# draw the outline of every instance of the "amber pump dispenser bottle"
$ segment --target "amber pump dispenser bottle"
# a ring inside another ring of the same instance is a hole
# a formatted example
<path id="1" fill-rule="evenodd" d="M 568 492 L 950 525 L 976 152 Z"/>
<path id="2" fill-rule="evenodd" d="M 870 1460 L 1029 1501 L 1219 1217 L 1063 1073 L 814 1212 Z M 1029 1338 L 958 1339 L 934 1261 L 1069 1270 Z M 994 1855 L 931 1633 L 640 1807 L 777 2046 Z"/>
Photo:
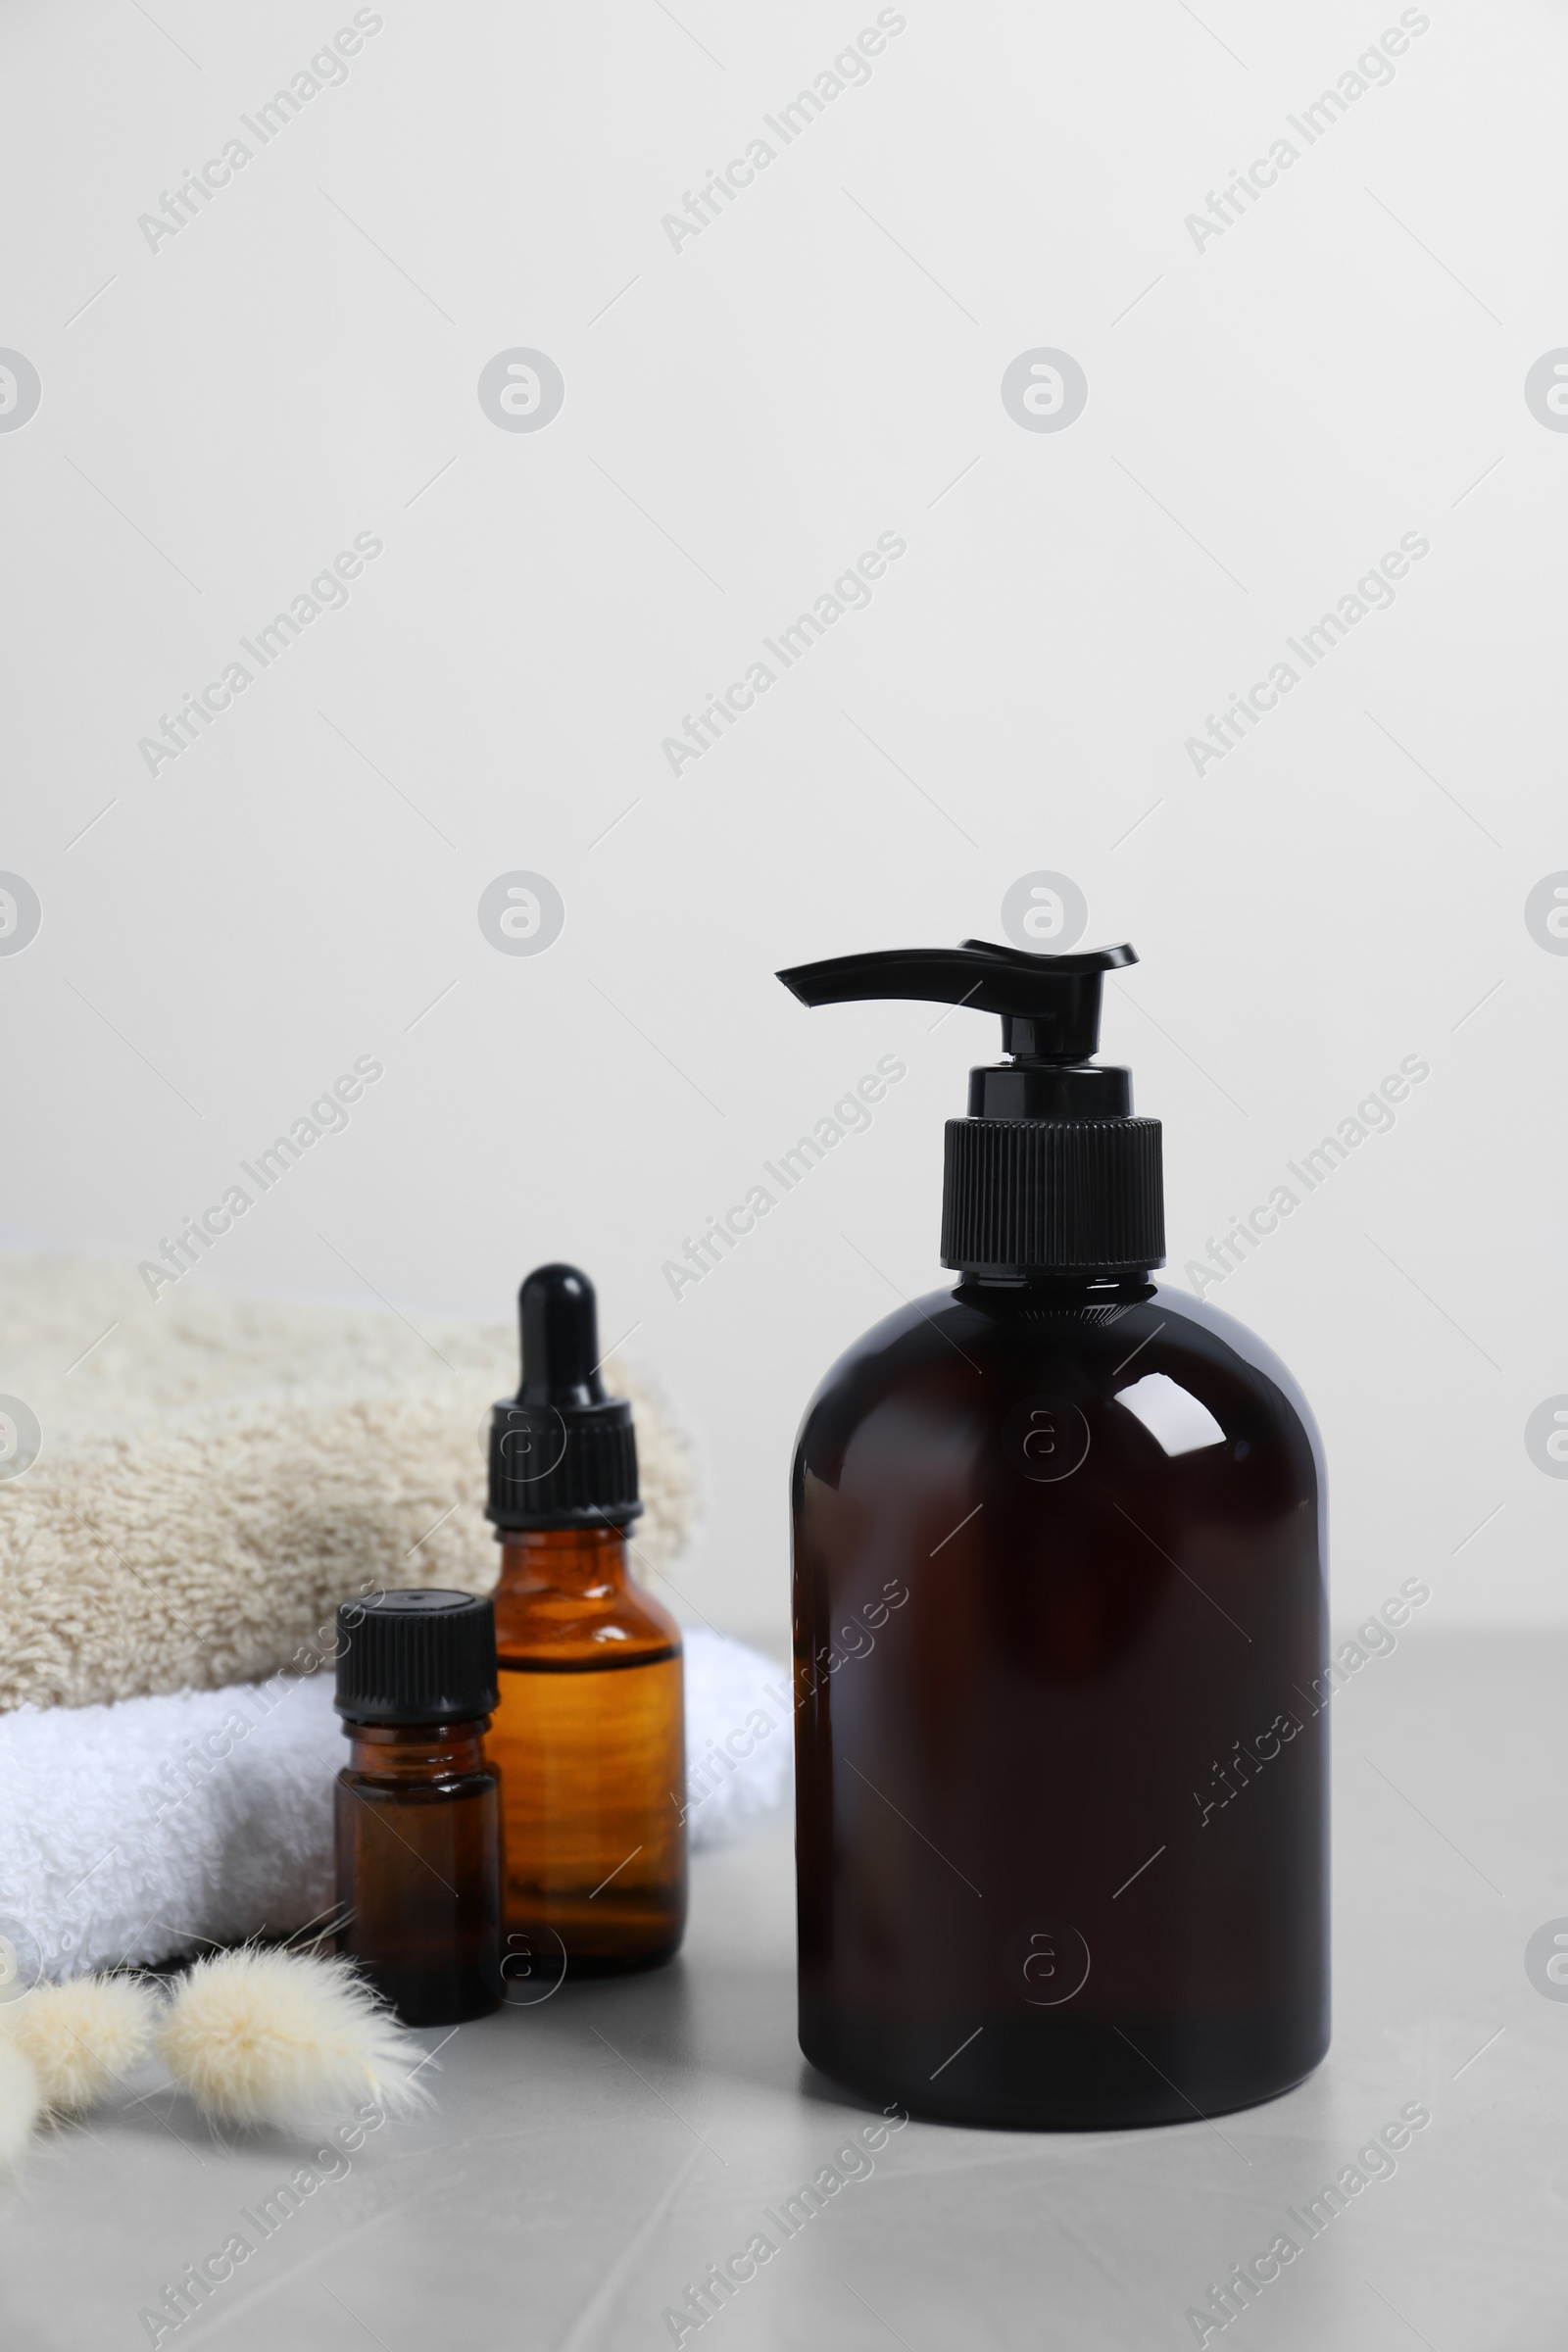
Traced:
<path id="1" fill-rule="evenodd" d="M 494 1627 L 491 1601 L 452 1590 L 388 1591 L 339 1607 L 335 1703 L 352 1743 L 349 1764 L 339 1773 L 334 1793 L 339 1952 L 354 1959 L 409 2025 L 457 2024 L 495 2009 L 502 2000 L 498 1778 L 483 1754 L 483 1733 L 497 1699 Z"/>
<path id="2" fill-rule="evenodd" d="M 1164 1259 L 1159 1123 L 1133 1116 L 1128 1071 L 1095 1064 L 1102 973 L 1137 961 L 1131 948 L 1039 956 L 972 940 L 959 949 L 844 956 L 778 975 L 807 1006 L 876 998 L 927 1000 L 1002 1015 L 1004 1060 L 970 1072 L 968 1117 L 947 1123 L 942 1260 L 959 1280 L 891 1314 L 837 1362 L 808 1406 L 793 1466 L 800 2045 L 816 2067 L 877 2100 L 961 2124 L 1088 2130 L 1192 2120 L 1283 2093 L 1318 2064 L 1329 2042 L 1325 1474 L 1306 1400 L 1269 1348 L 1214 1306 L 1151 1279 Z M 909 1593 L 869 1646 L 856 1637 L 891 1576 Z"/>
<path id="3" fill-rule="evenodd" d="M 501 1697 L 488 1746 L 502 1773 L 505 1836 L 504 1903 L 509 1999 L 528 1999 L 523 1981 L 545 1987 L 562 1973 L 604 1974 L 655 1965 L 673 1956 L 683 1934 L 687 1894 L 683 1667 L 680 1629 L 665 1608 L 629 1579 L 625 1529 L 641 1512 L 630 1404 L 606 1397 L 600 1374 L 595 1293 L 586 1275 L 565 1264 L 536 1268 L 521 1287 L 522 1382 L 516 1398 L 497 1403 L 491 1423 L 489 1514 L 503 1548 L 495 1597 Z"/>

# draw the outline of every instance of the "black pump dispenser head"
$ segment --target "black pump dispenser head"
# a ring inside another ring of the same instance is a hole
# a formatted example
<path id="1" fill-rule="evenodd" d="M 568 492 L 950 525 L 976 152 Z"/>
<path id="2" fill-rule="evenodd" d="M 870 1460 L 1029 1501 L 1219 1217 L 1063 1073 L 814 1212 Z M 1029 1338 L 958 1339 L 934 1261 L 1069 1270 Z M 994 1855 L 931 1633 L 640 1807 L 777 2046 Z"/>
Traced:
<path id="1" fill-rule="evenodd" d="M 947 1125 L 942 1262 L 968 1273 L 1000 1280 L 1062 1276 L 1123 1277 L 1164 1263 L 1160 1122 L 1133 1117 L 1130 1072 L 1096 1062 L 1103 973 L 1138 961 L 1129 944 L 1064 956 L 1037 955 L 970 939 L 959 948 L 882 952 L 832 958 L 780 971 L 777 977 L 808 1006 L 866 999 L 917 999 L 1001 1014 L 1005 1061 L 970 1071 L 968 1117 Z"/>
<path id="2" fill-rule="evenodd" d="M 518 1395 L 494 1406 L 490 1440 L 488 1516 L 500 1531 L 604 1525 L 623 1526 L 640 1514 L 635 1438 L 629 1402 L 607 1397 L 600 1375 L 596 1297 L 588 1276 L 570 1265 L 556 1262 L 534 1269 L 518 1292 L 523 1370 Z"/>

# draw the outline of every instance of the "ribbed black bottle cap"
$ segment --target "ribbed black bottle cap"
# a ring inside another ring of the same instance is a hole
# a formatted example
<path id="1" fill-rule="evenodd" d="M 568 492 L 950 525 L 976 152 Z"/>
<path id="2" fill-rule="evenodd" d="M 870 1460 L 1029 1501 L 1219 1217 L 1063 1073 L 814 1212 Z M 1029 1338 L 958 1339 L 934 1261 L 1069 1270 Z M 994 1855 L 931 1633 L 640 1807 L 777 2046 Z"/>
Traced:
<path id="1" fill-rule="evenodd" d="M 1165 1262 L 1160 1126 L 1158 1120 L 1129 1116 L 1101 1119 L 998 1120 L 973 1117 L 950 1120 L 946 1127 L 942 1262 L 948 1267 L 999 1277 L 1097 1274 L 1107 1277 L 1148 1271 Z"/>
<path id="2" fill-rule="evenodd" d="M 339 1604 L 335 1708 L 347 1721 L 371 1725 L 397 1725 L 462 1721 L 493 1713 L 499 1702 L 493 1603 L 490 1599 L 444 1589 L 383 1592 L 362 1600 Z"/>
<path id="3" fill-rule="evenodd" d="M 490 1432 L 488 1516 L 499 1531 L 626 1524 L 641 1513 L 635 1435 L 629 1402 L 606 1396 L 599 1368 L 596 1298 L 591 1281 L 578 1269 L 559 1263 L 538 1267 L 525 1279 L 519 1295 L 523 1377 L 517 1396 L 495 1404 Z"/>

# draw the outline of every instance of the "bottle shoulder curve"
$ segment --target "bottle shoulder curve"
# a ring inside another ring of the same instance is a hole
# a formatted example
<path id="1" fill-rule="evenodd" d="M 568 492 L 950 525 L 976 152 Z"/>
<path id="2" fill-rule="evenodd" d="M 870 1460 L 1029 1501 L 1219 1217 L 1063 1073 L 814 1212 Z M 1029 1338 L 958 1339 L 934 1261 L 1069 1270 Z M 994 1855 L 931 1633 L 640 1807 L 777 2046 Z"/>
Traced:
<path id="1" fill-rule="evenodd" d="M 1230 1426 L 1237 1399 L 1245 1396 L 1247 1422 L 1277 1437 L 1311 1462 L 1320 1497 L 1327 1484 L 1321 1437 L 1306 1397 L 1282 1358 L 1247 1325 L 1176 1286 L 1155 1284 L 1137 1301 L 1069 1306 L 1007 1291 L 942 1290 L 910 1301 L 880 1320 L 841 1354 L 815 1389 L 802 1419 L 796 1446 L 796 1464 L 820 1454 L 824 1466 L 879 1407 L 917 1389 L 931 1410 L 989 1415 L 1033 1386 L 1090 1403 L 1118 1401 L 1145 1383 L 1179 1388 L 1222 1425 Z"/>
<path id="2" fill-rule="evenodd" d="M 1257 1333 L 1230 1313 L 1173 1285 L 1156 1283 L 1153 1304 L 1168 1322 L 1189 1333 L 1194 1349 L 1207 1353 L 1221 1348 L 1276 1391 L 1282 1406 L 1298 1422 L 1316 1458 L 1321 1479 L 1324 1460 L 1322 1439 L 1313 1411 L 1298 1380 L 1275 1350 Z"/>
<path id="3" fill-rule="evenodd" d="M 611 1656 L 626 1657 L 682 1648 L 679 1623 L 655 1595 L 628 1580 L 608 1593 L 586 1595 L 546 1589 L 496 1596 L 497 1648 L 503 1662 L 548 1657 L 574 1661 Z"/>
<path id="4" fill-rule="evenodd" d="M 923 1352 L 928 1338 L 932 1355 L 952 1343 L 942 1326 L 956 1304 L 955 1290 L 945 1288 L 907 1301 L 865 1330 L 844 1349 L 823 1374 L 805 1406 L 798 1433 L 798 1443 L 821 1409 L 839 1399 L 847 1389 L 870 1379 L 873 1389 L 914 1367 Z"/>

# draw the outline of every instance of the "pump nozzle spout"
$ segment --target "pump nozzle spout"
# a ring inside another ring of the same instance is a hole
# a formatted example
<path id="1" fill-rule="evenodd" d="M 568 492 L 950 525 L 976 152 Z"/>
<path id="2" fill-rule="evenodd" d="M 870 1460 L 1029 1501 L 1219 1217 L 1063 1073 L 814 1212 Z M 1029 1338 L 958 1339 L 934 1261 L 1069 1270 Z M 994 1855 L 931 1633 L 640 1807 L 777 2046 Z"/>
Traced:
<path id="1" fill-rule="evenodd" d="M 1087 1062 L 1098 1049 L 1102 974 L 1139 960 L 1130 944 L 1060 956 L 1035 955 L 971 938 L 958 948 L 878 952 L 836 957 L 782 970 L 776 976 L 808 1007 L 858 1000 L 900 999 L 946 1003 L 1003 1016 L 1004 1052 L 1026 1059 L 1065 1063 Z"/>

